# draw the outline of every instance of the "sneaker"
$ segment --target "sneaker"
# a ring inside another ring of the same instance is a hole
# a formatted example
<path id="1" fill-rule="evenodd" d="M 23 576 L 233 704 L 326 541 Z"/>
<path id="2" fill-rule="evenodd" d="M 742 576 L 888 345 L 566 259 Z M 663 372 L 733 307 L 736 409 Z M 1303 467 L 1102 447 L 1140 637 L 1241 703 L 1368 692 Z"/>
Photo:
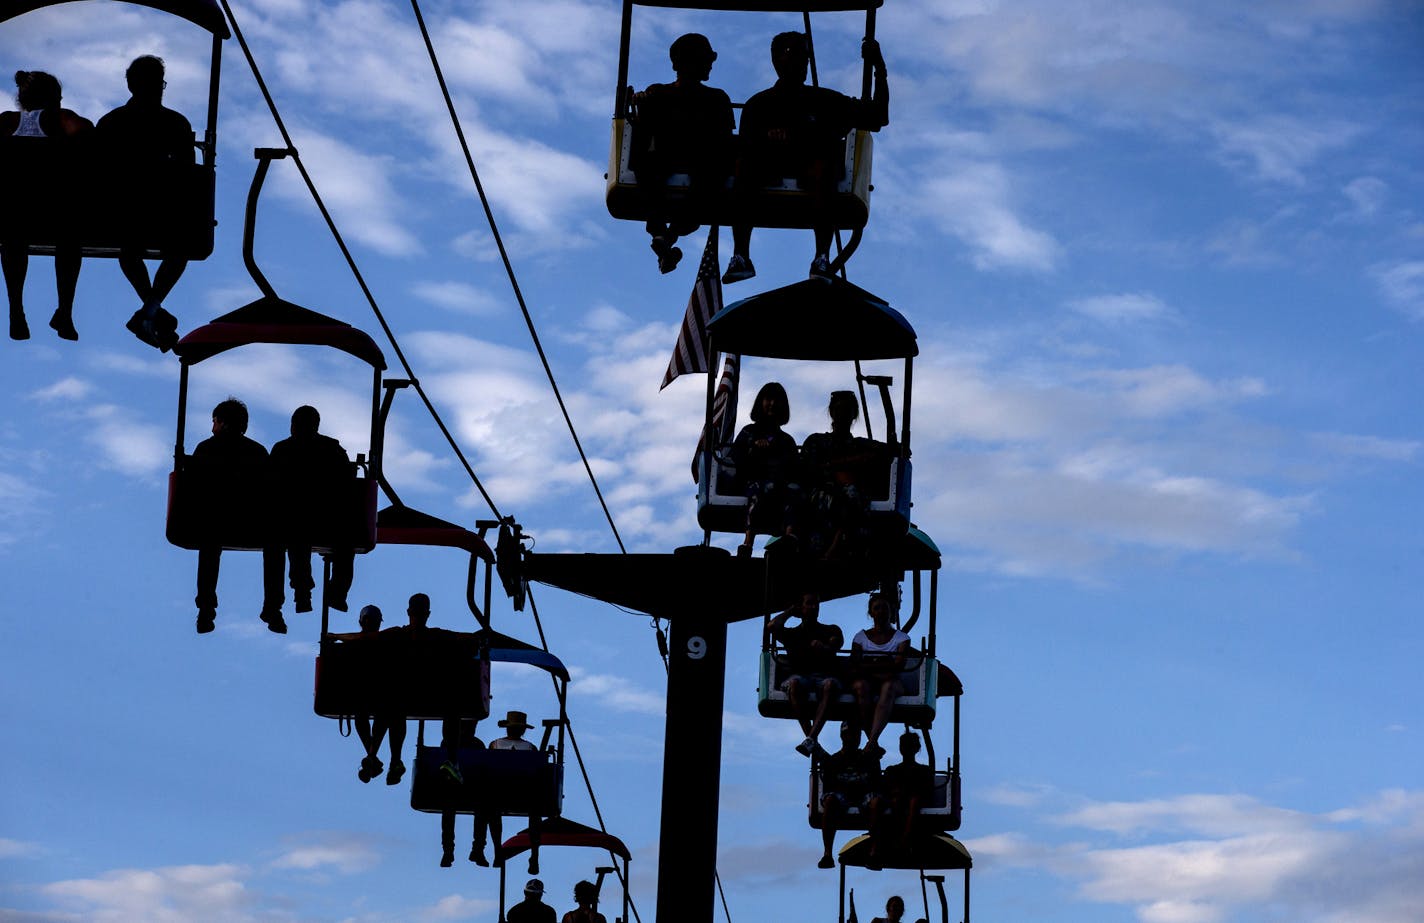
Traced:
<path id="1" fill-rule="evenodd" d="M 331 598 L 327 603 L 330 608 L 337 611 L 348 612 L 348 602 L 345 596 Z"/>
<path id="2" fill-rule="evenodd" d="M 312 612 L 312 597 L 310 591 L 303 591 L 294 593 L 295 599 L 295 611 L 298 613 Z"/>
<path id="3" fill-rule="evenodd" d="M 802 755 L 808 757 L 813 753 L 817 746 L 816 740 L 808 736 L 800 743 L 795 747 L 796 751 Z"/>
<path id="4" fill-rule="evenodd" d="M 809 278 L 829 280 L 835 277 L 831 270 L 829 259 L 823 255 L 819 255 L 811 262 L 809 273 Z"/>
<path id="5" fill-rule="evenodd" d="M 79 336 L 72 322 L 72 317 L 68 314 L 63 314 L 57 309 L 49 321 L 49 325 L 58 335 L 62 340 L 77 341 Z"/>
<path id="6" fill-rule="evenodd" d="M 723 284 L 729 284 L 752 278 L 756 275 L 756 271 L 750 259 L 740 255 L 734 254 L 729 261 L 727 269 L 721 280 Z"/>
<path id="7" fill-rule="evenodd" d="M 864 755 L 874 759 L 878 762 L 886 753 L 885 749 L 877 744 L 868 744 L 863 750 Z"/>
<path id="8" fill-rule="evenodd" d="M 215 629 L 215 623 L 216 611 L 212 608 L 201 608 L 198 613 L 196 625 L 196 629 L 198 634 L 209 633 Z"/>
<path id="9" fill-rule="evenodd" d="M 818 862 L 817 867 L 821 869 L 832 869 L 835 865 L 834 859 L 829 855 L 824 855 Z"/>
<path id="10" fill-rule="evenodd" d="M 279 608 L 264 608 L 261 612 L 259 618 L 266 624 L 271 632 L 281 634 L 286 634 L 288 630 L 281 611 Z"/>
<path id="11" fill-rule="evenodd" d="M 472 846 L 468 860 L 480 867 L 489 867 L 489 862 L 485 855 L 484 844 L 477 843 Z"/>
<path id="12" fill-rule="evenodd" d="M 831 755 L 818 742 L 813 742 L 812 751 L 818 760 L 824 761 Z"/>
<path id="13" fill-rule="evenodd" d="M 162 342 L 151 318 L 145 317 L 144 310 L 140 309 L 134 313 L 126 323 L 125 326 L 133 335 L 146 344 L 163 350 Z"/>
<path id="14" fill-rule="evenodd" d="M 10 323 L 9 332 L 11 340 L 26 340 L 30 338 L 30 331 L 28 327 L 26 318 L 22 315 L 12 313 L 10 316 Z"/>
<path id="15" fill-rule="evenodd" d="M 386 785 L 392 785 L 399 784 L 405 771 L 405 766 L 401 760 L 393 760 L 386 777 Z"/>
<path id="16" fill-rule="evenodd" d="M 682 249 L 672 245 L 671 238 L 659 236 L 652 239 L 651 248 L 657 255 L 659 271 L 663 274 L 668 274 L 675 270 L 683 255 Z"/>
<path id="17" fill-rule="evenodd" d="M 440 861 L 440 867 L 445 868 L 452 867 L 454 863 L 453 848 L 445 848 L 442 853 L 442 857 Z"/>
<path id="18" fill-rule="evenodd" d="M 358 777 L 362 783 L 367 783 L 372 779 L 381 774 L 384 768 L 382 762 L 377 758 L 371 757 L 367 757 L 362 760 L 360 769 L 358 771 Z"/>
<path id="19" fill-rule="evenodd" d="M 447 760 L 440 765 L 439 770 L 442 776 L 457 784 L 463 784 L 463 776 L 457 763 L 451 760 Z"/>

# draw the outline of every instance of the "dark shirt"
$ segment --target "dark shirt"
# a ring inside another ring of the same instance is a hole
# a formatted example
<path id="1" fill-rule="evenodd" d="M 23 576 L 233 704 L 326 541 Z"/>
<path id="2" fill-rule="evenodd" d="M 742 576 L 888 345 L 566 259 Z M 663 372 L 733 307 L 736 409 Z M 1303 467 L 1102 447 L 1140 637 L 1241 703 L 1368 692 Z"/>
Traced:
<path id="1" fill-rule="evenodd" d="M 912 798 L 919 798 L 922 807 L 926 806 L 932 794 L 934 783 L 934 771 L 930 766 L 918 763 L 902 763 L 887 766 L 883 772 L 883 790 L 896 804 L 906 806 Z"/>
<path id="2" fill-rule="evenodd" d="M 557 915 L 555 910 L 549 905 L 527 898 L 508 909 L 506 916 L 507 923 L 555 923 Z"/>
<path id="3" fill-rule="evenodd" d="M 308 437 L 293 436 L 273 444 L 271 455 L 271 470 L 284 520 L 289 528 L 305 531 L 322 524 L 333 524 L 341 509 L 342 485 L 350 480 L 354 473 L 347 453 L 336 439 L 321 434 Z"/>
<path id="4" fill-rule="evenodd" d="M 651 84 L 638 101 L 637 137 L 640 141 L 632 165 L 635 171 L 642 169 L 671 172 L 715 170 L 725 174 L 730 169 L 730 154 L 735 124 L 731 102 L 725 91 L 698 83 L 680 84 Z"/>
<path id="5" fill-rule="evenodd" d="M 811 160 L 822 159 L 839 163 L 841 155 L 840 146 L 853 128 L 875 129 L 882 126 L 872 104 L 828 89 L 780 79 L 773 86 L 754 95 L 744 105 L 738 138 L 744 155 L 764 165 L 766 169 L 786 175 L 799 175 Z M 773 129 L 786 132 L 785 140 L 773 140 L 768 136 Z"/>
<path id="6" fill-rule="evenodd" d="M 195 158 L 193 128 L 182 114 L 161 105 L 141 104 L 132 100 L 101 118 L 97 126 L 99 139 L 112 163 L 120 168 L 141 169 L 193 163 Z"/>
<path id="7" fill-rule="evenodd" d="M 823 794 L 837 793 L 845 797 L 851 806 L 857 806 L 868 796 L 879 789 L 880 773 L 877 760 L 858 750 L 840 750 L 829 755 L 821 762 L 821 778 Z"/>
<path id="8" fill-rule="evenodd" d="M 790 668 L 794 671 L 816 673 L 832 673 L 836 666 L 836 652 L 844 643 L 843 634 L 837 626 L 828 623 L 803 621 L 793 627 L 784 626 L 775 633 L 775 638 L 783 644 L 786 650 Z M 818 640 L 826 646 L 819 650 L 812 648 L 811 643 Z"/>
<path id="9" fill-rule="evenodd" d="M 787 482 L 795 479 L 798 460 L 798 450 L 794 439 L 773 423 L 753 422 L 744 427 L 734 441 L 731 454 L 739 476 L 744 483 L 764 481 Z M 759 440 L 767 440 L 767 445 L 756 445 Z"/>
<path id="10" fill-rule="evenodd" d="M 827 432 L 813 434 L 807 437 L 801 448 L 801 459 L 808 473 L 820 486 L 865 484 L 870 479 L 870 473 L 876 462 L 885 460 L 889 447 L 884 443 L 846 433 Z"/>

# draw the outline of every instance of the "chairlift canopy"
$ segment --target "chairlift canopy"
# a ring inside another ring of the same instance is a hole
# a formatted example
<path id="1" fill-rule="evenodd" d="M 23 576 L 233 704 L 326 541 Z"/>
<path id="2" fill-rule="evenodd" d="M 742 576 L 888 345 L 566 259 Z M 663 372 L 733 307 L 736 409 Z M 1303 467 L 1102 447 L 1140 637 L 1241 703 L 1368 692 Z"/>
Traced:
<path id="1" fill-rule="evenodd" d="M 569 675 L 561 660 L 553 654 L 538 647 L 489 629 L 481 629 L 473 634 L 478 644 L 488 645 L 490 658 L 494 662 L 508 662 L 528 664 L 542 669 L 567 683 L 569 679 Z"/>
<path id="2" fill-rule="evenodd" d="M 490 562 L 495 560 L 494 552 L 478 534 L 453 523 L 402 505 L 393 505 L 379 511 L 377 521 L 378 541 L 383 544 L 405 544 L 459 548 Z"/>
<path id="3" fill-rule="evenodd" d="M 121 0 L 132 4 L 147 7 L 171 14 L 190 21 L 221 39 L 230 38 L 230 32 L 220 4 L 215 0 Z M 9 0 L 0 11 L 0 22 L 4 21 L 35 10 L 58 5 L 72 0 Z"/>
<path id="4" fill-rule="evenodd" d="M 173 349 L 185 365 L 192 365 L 235 347 L 259 343 L 274 343 L 329 346 L 345 352 L 365 362 L 378 371 L 387 368 L 382 352 L 368 334 L 346 323 L 275 297 L 265 296 L 189 332 Z"/>
<path id="5" fill-rule="evenodd" d="M 631 854 L 623 842 L 616 837 L 593 828 L 558 816 L 542 823 L 539 830 L 539 847 L 554 846 L 571 846 L 606 850 L 627 861 L 631 861 Z M 531 848 L 529 831 L 526 829 L 506 840 L 502 846 L 503 853 L 507 859 L 517 855 Z"/>
<path id="6" fill-rule="evenodd" d="M 906 318 L 884 300 L 844 280 L 808 279 L 747 298 L 724 307 L 708 322 L 709 336 L 716 350 L 729 353 L 792 360 L 860 360 L 908 358 L 919 354 L 915 331 Z"/>
<path id="7" fill-rule="evenodd" d="M 936 833 L 913 836 L 909 849 L 901 853 L 892 851 L 879 856 L 879 864 L 884 868 L 916 870 L 965 870 L 973 867 L 972 857 L 966 847 L 952 836 Z M 866 867 L 874 844 L 868 834 L 858 836 L 848 841 L 838 853 L 842 866 Z"/>

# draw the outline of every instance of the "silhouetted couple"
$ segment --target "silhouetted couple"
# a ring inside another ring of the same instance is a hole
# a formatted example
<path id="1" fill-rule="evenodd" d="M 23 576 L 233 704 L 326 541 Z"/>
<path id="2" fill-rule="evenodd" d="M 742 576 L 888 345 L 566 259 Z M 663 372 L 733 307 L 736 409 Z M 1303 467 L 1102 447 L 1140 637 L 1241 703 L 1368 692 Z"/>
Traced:
<path id="1" fill-rule="evenodd" d="M 177 219 L 181 204 L 169 193 L 175 168 L 194 163 L 193 131 L 186 117 L 163 106 L 164 62 L 155 56 L 140 56 L 125 71 L 131 100 L 101 118 L 97 126 L 61 105 L 62 88 L 56 77 L 42 71 L 19 71 L 15 75 L 19 111 L 0 114 L 0 137 L 5 143 L 8 198 L 0 233 L 0 252 L 9 303 L 11 339 L 24 340 L 30 335 L 23 304 L 29 244 L 48 238 L 54 246 L 58 306 L 48 325 L 63 339 L 78 340 L 73 321 L 73 305 L 81 264 L 80 217 L 94 208 L 83 199 L 83 160 L 91 141 L 107 168 L 105 195 L 111 198 L 122 240 L 119 265 L 143 303 L 126 325 L 139 339 L 165 352 L 177 342 L 176 319 L 161 306 L 185 269 L 187 260 L 176 255 L 183 226 Z M 143 258 L 145 247 L 156 245 L 164 257 L 151 280 Z"/>
<path id="2" fill-rule="evenodd" d="M 195 495 L 206 505 L 203 512 L 212 529 L 199 551 L 197 582 L 197 632 L 204 633 L 214 630 L 217 604 L 216 588 L 225 531 L 256 520 L 263 558 L 263 606 L 259 617 L 274 633 L 286 633 L 287 627 L 282 614 L 284 553 L 290 560 L 290 580 L 298 612 L 310 611 L 314 581 L 311 569 L 312 538 L 318 535 L 338 537 L 329 555 L 333 569 L 325 601 L 333 608 L 344 612 L 353 574 L 354 553 L 350 547 L 340 547 L 347 492 L 343 486 L 355 476 L 350 460 L 338 441 L 318 432 L 320 417 L 315 407 L 302 406 L 292 413 L 290 437 L 274 444 L 270 457 L 264 446 L 246 436 L 249 416 L 245 403 L 230 397 L 213 408 L 211 437 L 197 444 L 190 459 L 201 486 Z"/>
<path id="3" fill-rule="evenodd" d="M 721 280 L 728 284 L 756 276 L 750 255 L 752 201 L 761 188 L 791 176 L 811 197 L 816 252 L 809 271 L 814 278 L 831 275 L 829 252 L 835 230 L 829 208 L 832 193 L 844 177 L 844 140 L 852 129 L 876 130 L 888 124 L 888 87 L 885 63 L 877 41 L 865 39 L 861 53 L 874 71 L 874 89 L 870 101 L 847 96 L 829 89 L 806 85 L 810 56 L 807 35 L 788 31 L 772 38 L 771 57 L 778 79 L 773 86 L 754 95 L 745 103 L 734 148 L 731 102 L 724 91 L 703 85 L 717 56 L 706 37 L 693 32 L 678 38 L 669 51 L 677 79 L 673 84 L 655 84 L 633 97 L 638 109 L 639 140 L 631 163 L 647 205 L 647 229 L 662 272 L 671 272 L 682 255 L 674 242 L 697 227 L 694 221 L 668 222 L 665 184 L 671 174 L 688 173 L 689 214 L 705 214 L 721 191 L 729 174 L 734 175 L 734 253 Z"/>

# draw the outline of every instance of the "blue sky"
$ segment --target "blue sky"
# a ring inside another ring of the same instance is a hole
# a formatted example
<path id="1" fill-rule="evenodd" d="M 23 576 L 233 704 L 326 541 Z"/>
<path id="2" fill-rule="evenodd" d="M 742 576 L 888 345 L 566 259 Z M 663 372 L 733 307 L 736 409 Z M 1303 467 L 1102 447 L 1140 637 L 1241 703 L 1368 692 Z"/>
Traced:
<path id="1" fill-rule="evenodd" d="M 1416 2 L 891 2 L 878 17 L 892 88 L 892 124 L 876 138 L 872 220 L 850 278 L 904 311 L 922 338 L 915 393 L 915 519 L 944 549 L 939 650 L 963 678 L 964 840 L 975 855 L 974 919 L 1050 923 L 1406 923 L 1424 903 L 1424 747 L 1421 743 L 1420 359 L 1424 317 L 1424 8 Z M 309 711 L 317 619 L 294 615 L 286 638 L 264 631 L 253 556 L 226 556 L 217 633 L 193 634 L 193 556 L 162 540 L 178 363 L 141 346 L 121 326 L 136 304 L 112 261 L 84 264 L 72 345 L 43 326 L 53 303 L 49 260 L 33 261 L 27 293 L 33 341 L 6 344 L 0 444 L 0 567 L 6 579 L 0 713 L 9 743 L 0 773 L 0 920 L 493 920 L 498 876 L 465 863 L 440 870 L 437 820 L 408 810 L 406 789 L 357 782 L 358 745 Z M 542 551 L 615 551 L 532 350 L 462 164 L 409 8 L 396 3 L 257 0 L 234 8 L 303 156 L 420 376 L 503 511 L 517 514 Z M 600 201 L 616 67 L 616 3 L 427 3 L 425 10 L 525 294 L 623 537 L 632 550 L 663 551 L 699 540 L 687 463 L 701 414 L 700 379 L 658 390 L 704 235 L 676 274 L 659 276 L 640 225 L 610 220 Z M 664 682 L 648 620 L 549 590 L 535 590 L 552 647 L 573 670 L 569 708 L 609 827 L 634 850 L 633 891 L 645 920 L 653 911 Z M 806 769 L 794 725 L 755 716 L 755 625 L 730 632 L 720 864 L 734 919 L 834 920 L 837 876 L 814 868 L 820 842 L 805 822 Z M 92 119 L 124 101 L 122 68 L 140 52 L 168 59 L 169 104 L 201 121 L 208 45 L 194 27 L 150 11 L 85 0 L 0 25 L 0 64 L 59 75 L 67 105 Z M 317 350 L 269 348 L 222 356 L 195 372 L 191 433 L 228 392 L 249 402 L 253 437 L 271 445 L 296 403 L 312 403 L 351 452 L 367 450 L 365 372 Z M 251 148 L 281 143 L 234 42 L 227 45 L 221 116 L 217 253 L 190 269 L 167 304 L 186 329 L 256 297 L 239 255 Z M 377 330 L 290 164 L 274 166 L 262 207 L 257 258 L 282 297 Z M 772 80 L 765 44 L 800 16 L 639 12 L 632 82 L 668 79 L 664 48 L 681 31 L 704 31 L 720 54 L 710 81 L 740 100 Z M 388 437 L 388 474 L 408 504 L 463 523 L 488 514 L 415 399 L 399 398 Z M 411 591 L 431 593 L 436 624 L 462 628 L 464 563 L 456 552 L 385 547 L 359 560 L 352 598 L 398 618 Z M 847 384 L 840 369 L 750 366 L 745 380 L 786 382 L 797 437 L 822 429 L 824 394 Z M 799 279 L 811 257 L 809 233 L 762 231 L 753 243 L 759 278 L 728 289 L 729 299 Z M 857 16 L 815 19 L 822 83 L 855 89 Z M 542 677 L 510 666 L 496 673 L 494 709 L 553 713 Z M 561 911 L 595 859 L 549 849 L 543 877 Z M 911 878 L 853 875 L 861 912 L 918 890 Z M 499 611 L 496 627 L 534 641 L 529 615 Z M 571 782 L 565 814 L 592 823 L 587 797 Z M 864 623 L 854 600 L 825 610 L 848 630 Z"/>

